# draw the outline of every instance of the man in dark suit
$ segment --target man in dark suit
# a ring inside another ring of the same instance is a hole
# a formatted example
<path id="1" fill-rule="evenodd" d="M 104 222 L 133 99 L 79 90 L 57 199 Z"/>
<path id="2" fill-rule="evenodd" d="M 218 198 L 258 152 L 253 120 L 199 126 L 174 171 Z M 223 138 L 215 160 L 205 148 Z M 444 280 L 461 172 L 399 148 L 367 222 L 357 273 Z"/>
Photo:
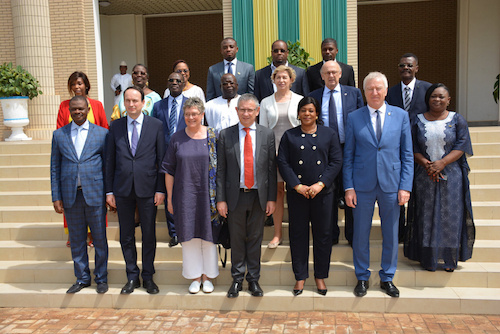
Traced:
<path id="1" fill-rule="evenodd" d="M 108 292 L 107 275 L 108 247 L 106 235 L 106 225 L 105 216 L 106 212 L 104 190 L 103 171 L 106 141 L 108 130 L 93 124 L 87 121 L 88 103 L 85 97 L 76 96 L 71 99 L 69 106 L 72 122 L 54 132 L 52 141 L 51 164 L 51 185 L 53 206 L 56 212 L 65 214 L 68 226 L 72 257 L 74 264 L 74 270 L 77 282 L 67 290 L 67 293 L 75 293 L 91 285 L 91 280 L 86 242 L 87 238 L 87 230 L 89 226 L 93 237 L 95 252 L 95 268 L 94 273 L 98 293 Z"/>
<path id="2" fill-rule="evenodd" d="M 110 207 L 117 209 L 120 229 L 120 242 L 126 265 L 127 281 L 120 294 L 131 294 L 135 288 L 140 287 L 140 270 L 137 264 L 137 252 L 135 240 L 135 208 L 138 208 L 141 223 L 142 239 L 142 270 L 143 286 L 151 295 L 159 292 L 158 287 L 153 280 L 156 245 L 156 232 L 155 225 L 157 206 L 163 203 L 165 196 L 165 177 L 159 170 L 165 151 L 163 128 L 162 122 L 141 112 L 144 104 L 144 93 L 139 87 L 129 87 L 124 92 L 124 102 L 127 112 L 127 117 L 123 117 L 111 123 L 107 147 L 106 168 L 106 201 Z"/>
<path id="3" fill-rule="evenodd" d="M 250 94 L 243 94 L 238 101 L 237 111 L 239 118 L 239 123 L 221 131 L 217 149 L 218 162 L 217 167 L 217 208 L 220 215 L 228 219 L 231 242 L 231 271 L 233 282 L 227 294 L 228 299 L 238 297 L 247 270 L 246 279 L 249 284 L 248 288 L 252 295 L 258 297 L 263 296 L 263 292 L 258 282 L 260 275 L 261 244 L 262 242 L 265 217 L 271 215 L 275 209 L 277 194 L 277 176 L 275 142 L 274 134 L 272 130 L 256 123 L 256 118 L 259 113 L 259 104 L 257 98 Z"/>
<path id="4" fill-rule="evenodd" d="M 401 82 L 389 89 L 386 99 L 387 103 L 401 108 L 407 111 L 409 115 L 411 124 L 413 124 L 417 114 L 423 113 L 427 111 L 425 100 L 425 96 L 427 89 L 432 85 L 429 82 L 418 80 L 415 76 L 419 69 L 417 56 L 411 53 L 405 53 L 400 59 L 398 66 L 401 79 Z M 406 231 L 405 216 L 405 206 L 401 206 L 400 210 L 399 227 L 399 241 L 403 242 Z"/>
<path id="5" fill-rule="evenodd" d="M 400 107 L 409 113 L 410 121 L 413 125 L 416 115 L 427 111 L 425 100 L 425 94 L 427 90 L 431 85 L 429 82 L 418 80 L 415 76 L 419 69 L 417 56 L 411 53 L 406 53 L 401 57 L 398 65 L 401 81 L 396 85 L 391 87 L 388 91 L 386 100 L 388 104 Z"/>
<path id="6" fill-rule="evenodd" d="M 343 150 L 345 140 L 345 126 L 348 114 L 353 111 L 362 107 L 364 104 L 361 92 L 358 88 L 347 86 L 340 84 L 341 79 L 343 76 L 342 70 L 338 63 L 334 61 L 326 61 L 322 67 L 321 74 L 326 86 L 318 89 L 314 91 L 309 95 L 317 100 L 321 107 L 321 117 L 326 126 L 333 128 L 339 136 L 339 141 Z M 336 189 L 334 191 L 332 213 L 332 237 L 333 245 L 338 244 L 340 231 L 338 224 L 338 216 L 339 202 L 344 202 L 344 195 L 341 170 L 334 183 Z M 352 245 L 353 223 L 352 210 L 344 205 L 340 205 L 345 209 L 345 236 L 348 242 Z"/>
<path id="7" fill-rule="evenodd" d="M 167 148 L 171 137 L 174 133 L 180 130 L 184 130 L 186 126 L 183 111 L 183 105 L 187 98 L 182 93 L 183 90 L 186 84 L 183 77 L 180 73 L 174 72 L 169 75 L 167 85 L 170 92 L 170 95 L 154 104 L 151 116 L 162 121 L 163 125 L 163 131 L 165 139 L 165 148 Z M 165 209 L 167 227 L 170 236 L 169 247 L 175 247 L 178 243 L 178 238 L 176 233 L 173 215 L 168 212 L 169 211 Z"/>
<path id="8" fill-rule="evenodd" d="M 337 43 L 336 39 L 330 38 L 326 38 L 321 45 L 321 50 L 323 61 L 311 66 L 307 69 L 307 73 L 309 88 L 312 92 L 313 91 L 322 87 L 326 84 L 323 82 L 320 71 L 324 63 L 331 60 L 336 61 L 336 56 L 338 52 Z M 340 79 L 340 84 L 347 86 L 355 86 L 355 82 L 354 73 L 353 67 L 344 63 L 337 61 L 342 71 L 342 76 Z"/>
<path id="9" fill-rule="evenodd" d="M 236 78 L 239 86 L 238 90 L 238 94 L 250 93 L 253 94 L 254 90 L 255 73 L 253 65 L 237 60 L 236 56 L 238 51 L 237 42 L 232 38 L 225 38 L 221 43 L 221 53 L 223 58 L 222 62 L 213 65 L 209 68 L 207 77 L 206 100 L 208 101 L 222 95 L 220 87 L 220 81 L 223 74 L 228 73 L 233 74 Z"/>
<path id="10" fill-rule="evenodd" d="M 266 97 L 271 95 L 277 90 L 274 84 L 271 80 L 271 75 L 278 66 L 283 65 L 290 67 L 296 72 L 296 78 L 291 88 L 292 91 L 302 96 L 307 96 L 309 93 L 309 87 L 305 70 L 288 63 L 288 56 L 289 52 L 287 43 L 282 40 L 277 40 L 272 45 L 271 54 L 272 60 L 271 64 L 257 71 L 255 75 L 255 95 L 258 99 L 260 101 Z"/>
<path id="11" fill-rule="evenodd" d="M 370 248 L 369 241 L 375 202 L 378 204 L 383 239 L 380 276 L 380 286 L 390 297 L 399 297 L 399 291 L 393 283 L 393 278 L 397 267 L 398 249 L 398 234 L 399 206 L 408 202 L 412 188 L 414 163 L 410 125 L 408 114 L 403 109 L 386 104 L 384 100 L 387 93 L 387 78 L 381 72 L 370 72 L 364 80 L 363 87 L 368 105 L 349 114 L 347 121 L 343 172 L 346 204 L 353 208 L 354 223 L 353 246 L 353 261 L 358 282 L 354 290 L 355 296 L 360 297 L 366 295 L 368 287 L 370 259 Z"/>

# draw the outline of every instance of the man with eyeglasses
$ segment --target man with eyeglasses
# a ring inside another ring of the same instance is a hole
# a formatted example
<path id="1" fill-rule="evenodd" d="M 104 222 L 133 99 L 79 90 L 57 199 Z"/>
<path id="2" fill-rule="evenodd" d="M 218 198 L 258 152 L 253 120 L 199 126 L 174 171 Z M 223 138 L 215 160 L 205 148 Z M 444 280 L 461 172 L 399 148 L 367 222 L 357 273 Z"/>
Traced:
<path id="1" fill-rule="evenodd" d="M 400 107 L 408 112 L 411 125 L 415 121 L 416 115 L 427 111 L 425 100 L 425 94 L 427 90 L 431 85 L 429 82 L 418 80 L 415 76 L 419 69 L 417 56 L 412 53 L 406 53 L 401 57 L 398 65 L 401 81 L 396 85 L 390 88 L 387 95 L 386 100 L 388 104 Z M 405 221 L 405 208 L 403 204 L 400 209 L 399 226 L 399 242 L 403 242 L 404 240 L 406 226 Z"/>
<path id="2" fill-rule="evenodd" d="M 307 96 L 309 93 L 309 86 L 307 80 L 306 71 L 303 69 L 295 66 L 288 63 L 288 56 L 289 52 L 287 43 L 282 40 L 277 40 L 272 44 L 271 53 L 272 60 L 271 64 L 257 71 L 255 77 L 255 95 L 260 101 L 266 97 L 271 95 L 276 92 L 277 88 L 271 79 L 271 75 L 278 66 L 283 65 L 287 66 L 293 69 L 296 74 L 296 78 L 292 85 L 291 90 L 296 93 L 302 96 Z"/>
<path id="3" fill-rule="evenodd" d="M 187 98 L 182 93 L 185 86 L 185 82 L 182 75 L 176 72 L 172 72 L 168 78 L 168 88 L 170 91 L 170 95 L 154 104 L 152 112 L 152 116 L 162 121 L 165 141 L 165 147 L 168 148 L 171 136 L 177 131 L 185 129 L 186 126 L 183 113 L 183 105 Z M 173 216 L 165 209 L 167 225 L 170 237 L 169 247 L 175 247 L 178 243 L 178 238 L 175 229 Z"/>
<path id="4" fill-rule="evenodd" d="M 238 94 L 249 93 L 253 95 L 254 91 L 255 71 L 253 65 L 249 64 L 237 59 L 236 57 L 238 50 L 237 42 L 233 38 L 227 37 L 221 43 L 221 54 L 223 58 L 223 61 L 213 65 L 208 69 L 206 92 L 206 100 L 208 101 L 222 95 L 220 87 L 220 81 L 223 74 L 229 73 L 234 75 L 239 83 Z"/>

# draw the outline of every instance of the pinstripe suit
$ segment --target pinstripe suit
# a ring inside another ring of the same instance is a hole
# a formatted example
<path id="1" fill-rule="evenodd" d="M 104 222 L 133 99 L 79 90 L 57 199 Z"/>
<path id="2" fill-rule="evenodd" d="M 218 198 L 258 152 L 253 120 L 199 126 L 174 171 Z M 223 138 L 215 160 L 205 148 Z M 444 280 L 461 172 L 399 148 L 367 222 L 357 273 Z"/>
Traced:
<path id="1" fill-rule="evenodd" d="M 53 132 L 51 159 L 51 179 L 52 201 L 62 201 L 68 225 L 75 275 L 79 283 L 90 283 L 91 279 L 89 267 L 86 242 L 87 234 L 87 226 L 89 226 L 94 240 L 95 250 L 95 281 L 98 283 L 107 281 L 107 271 L 108 249 L 106 234 L 104 180 L 103 175 L 104 157 L 108 130 L 90 123 L 87 138 L 80 157 L 78 159 L 71 135 L 71 123 Z M 81 190 L 77 190 L 78 174 L 80 178 Z"/>

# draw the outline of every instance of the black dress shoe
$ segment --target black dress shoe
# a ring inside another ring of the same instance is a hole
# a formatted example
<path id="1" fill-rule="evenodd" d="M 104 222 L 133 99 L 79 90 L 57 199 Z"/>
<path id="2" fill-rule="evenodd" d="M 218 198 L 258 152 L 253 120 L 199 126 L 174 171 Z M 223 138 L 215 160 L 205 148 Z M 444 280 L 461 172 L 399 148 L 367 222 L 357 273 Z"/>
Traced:
<path id="1" fill-rule="evenodd" d="M 178 245 L 179 241 L 178 243 L 178 238 L 177 236 L 173 236 L 170 240 L 168 244 L 169 247 L 173 247 L 177 245 Z"/>
<path id="2" fill-rule="evenodd" d="M 344 198 L 340 198 L 338 201 L 338 208 L 343 210 L 344 208 L 345 210 L 345 202 Z"/>
<path id="3" fill-rule="evenodd" d="M 67 290 L 66 294 L 73 294 L 78 292 L 84 288 L 88 287 L 92 284 L 88 283 L 82 283 L 78 282 L 74 284 Z"/>
<path id="4" fill-rule="evenodd" d="M 357 297 L 361 297 L 365 296 L 369 287 L 369 285 L 368 281 L 362 280 L 358 280 L 358 282 L 354 290 L 354 295 Z"/>
<path id="5" fill-rule="evenodd" d="M 134 279 L 130 280 L 125 284 L 120 293 L 121 294 L 129 294 L 133 292 L 135 288 L 139 288 L 140 286 L 140 280 L 138 279 Z"/>
<path id="6" fill-rule="evenodd" d="M 249 286 L 248 290 L 250 291 L 252 296 L 257 297 L 262 297 L 263 295 L 263 291 L 257 281 L 252 281 L 254 282 L 249 282 Z"/>
<path id="7" fill-rule="evenodd" d="M 143 286 L 149 294 L 155 294 L 159 293 L 159 289 L 158 287 L 152 279 L 150 280 L 144 280 L 143 282 Z"/>
<path id="8" fill-rule="evenodd" d="M 242 289 L 242 282 L 234 281 L 233 282 L 230 287 L 227 294 L 227 298 L 235 298 L 239 296 L 239 291 L 243 290 Z"/>
<path id="9" fill-rule="evenodd" d="M 339 239 L 333 239 L 332 241 L 332 245 L 337 245 L 339 243 Z"/>
<path id="10" fill-rule="evenodd" d="M 264 225 L 267 226 L 274 226 L 274 222 L 273 215 L 271 215 L 267 217 L 265 222 Z"/>
<path id="11" fill-rule="evenodd" d="M 108 284 L 105 282 L 100 282 L 102 283 L 97 283 L 96 293 L 97 292 L 99 294 L 103 294 L 107 292 L 108 290 Z"/>
<path id="12" fill-rule="evenodd" d="M 386 293 L 387 294 L 392 297 L 399 297 L 399 291 L 392 281 L 387 281 L 389 282 L 381 282 L 380 285 L 381 289 L 385 291 Z"/>

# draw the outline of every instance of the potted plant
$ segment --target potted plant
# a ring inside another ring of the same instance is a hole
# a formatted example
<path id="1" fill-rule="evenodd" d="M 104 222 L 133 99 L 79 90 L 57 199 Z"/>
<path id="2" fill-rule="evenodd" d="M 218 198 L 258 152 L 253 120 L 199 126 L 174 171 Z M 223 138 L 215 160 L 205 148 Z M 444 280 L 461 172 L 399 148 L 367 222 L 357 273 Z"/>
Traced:
<path id="1" fill-rule="evenodd" d="M 32 99 L 43 92 L 39 89 L 39 81 L 19 65 L 14 67 L 12 63 L 5 63 L 0 66 L 0 100 L 2 107 L 5 125 L 11 127 L 12 133 L 10 137 L 5 139 L 7 141 L 32 140 L 23 133 L 23 127 L 29 124 L 27 105 L 28 99 Z"/>
<path id="2" fill-rule="evenodd" d="M 300 68 L 307 69 L 310 65 L 314 60 L 310 55 L 304 48 L 300 46 L 299 40 L 294 43 L 288 40 L 287 43 L 289 52 L 288 57 L 288 63 L 292 65 L 296 66 Z M 266 58 L 269 65 L 272 61 L 272 56 Z"/>

